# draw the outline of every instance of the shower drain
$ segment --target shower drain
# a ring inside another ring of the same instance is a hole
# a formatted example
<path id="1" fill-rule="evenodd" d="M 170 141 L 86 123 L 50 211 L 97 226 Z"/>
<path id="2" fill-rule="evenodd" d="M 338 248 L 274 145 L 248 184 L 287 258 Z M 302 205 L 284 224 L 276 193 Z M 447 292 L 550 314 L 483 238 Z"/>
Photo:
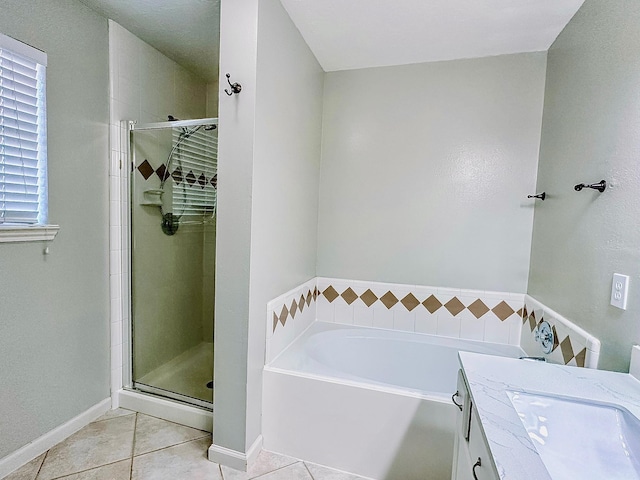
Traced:
<path id="1" fill-rule="evenodd" d="M 213 389 L 213 381 L 209 381 L 206 385 L 207 388 L 212 389 Z"/>

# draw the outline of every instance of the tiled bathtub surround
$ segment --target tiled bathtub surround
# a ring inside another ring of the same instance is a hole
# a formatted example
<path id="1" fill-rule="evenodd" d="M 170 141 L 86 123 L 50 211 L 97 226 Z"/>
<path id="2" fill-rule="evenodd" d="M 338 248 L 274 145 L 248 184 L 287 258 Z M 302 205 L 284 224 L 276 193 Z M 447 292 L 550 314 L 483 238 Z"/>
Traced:
<path id="1" fill-rule="evenodd" d="M 490 342 L 517 345 L 520 339 L 521 317 L 524 300 L 524 294 L 443 288 L 401 284 L 355 281 L 319 277 L 316 282 L 319 293 L 317 304 L 317 318 L 322 321 L 407 331 Z"/>
<path id="2" fill-rule="evenodd" d="M 293 340 L 316 320 L 316 301 L 319 294 L 316 285 L 316 279 L 314 278 L 271 301 L 267 305 L 267 331 L 265 363 L 269 363 L 290 344 Z"/>
<path id="3" fill-rule="evenodd" d="M 522 321 L 523 323 L 520 344 L 522 348 L 528 355 L 537 356 L 544 356 L 549 362 L 574 366 L 593 368 L 597 368 L 600 349 L 600 341 L 556 312 L 526 294 Z M 554 336 L 554 344 L 552 352 L 548 354 L 543 353 L 540 346 L 535 340 L 535 329 L 544 319 L 551 325 Z"/>
<path id="4" fill-rule="evenodd" d="M 270 362 L 315 320 L 344 324 L 391 329 L 497 343 L 518 345 L 521 335 L 524 294 L 467 290 L 348 280 L 317 277 L 269 302 L 267 308 L 267 324 L 266 363 Z"/>

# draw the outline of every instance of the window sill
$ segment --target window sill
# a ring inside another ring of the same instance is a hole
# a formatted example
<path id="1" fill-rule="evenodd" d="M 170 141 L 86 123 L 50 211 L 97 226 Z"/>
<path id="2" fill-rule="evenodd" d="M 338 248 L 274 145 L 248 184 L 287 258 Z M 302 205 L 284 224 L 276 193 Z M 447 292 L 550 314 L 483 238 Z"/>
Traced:
<path id="1" fill-rule="evenodd" d="M 11 225 L 13 226 L 0 226 L 0 243 L 17 242 L 46 241 L 50 241 L 54 239 L 60 228 L 58 225 L 45 225 L 23 226 Z"/>

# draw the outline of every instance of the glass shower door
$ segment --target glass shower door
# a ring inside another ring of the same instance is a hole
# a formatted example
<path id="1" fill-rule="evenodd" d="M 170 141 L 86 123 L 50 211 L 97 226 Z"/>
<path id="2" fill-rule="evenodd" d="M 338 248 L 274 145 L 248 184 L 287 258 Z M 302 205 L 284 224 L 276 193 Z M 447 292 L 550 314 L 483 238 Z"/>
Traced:
<path id="1" fill-rule="evenodd" d="M 168 122 L 144 125 L 132 125 L 130 135 L 132 161 L 131 184 L 131 260 L 132 380 L 134 388 L 209 408 L 212 404 L 215 243 L 216 194 L 217 190 L 217 119 L 204 119 L 193 121 Z"/>

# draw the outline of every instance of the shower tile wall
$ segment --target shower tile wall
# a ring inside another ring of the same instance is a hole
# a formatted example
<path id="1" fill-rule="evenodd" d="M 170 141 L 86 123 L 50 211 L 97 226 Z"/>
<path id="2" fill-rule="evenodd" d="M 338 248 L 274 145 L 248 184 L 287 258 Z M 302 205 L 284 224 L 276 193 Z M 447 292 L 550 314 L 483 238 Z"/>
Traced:
<path id="1" fill-rule="evenodd" d="M 111 20 L 109 24 L 111 154 L 110 177 L 110 244 L 112 359 L 112 393 L 123 387 L 123 371 L 128 371 L 129 354 L 128 350 L 129 332 L 122 326 L 129 323 L 128 287 L 127 283 L 129 274 L 128 213 L 126 200 L 128 196 L 128 135 L 122 120 L 136 120 L 141 123 L 163 121 L 170 114 L 178 118 L 204 118 L 207 113 L 207 91 L 214 92 L 205 83 Z M 159 276 L 157 258 L 172 258 L 163 250 L 168 238 L 161 233 L 159 209 L 145 212 L 148 222 L 145 243 L 139 245 L 142 253 L 152 256 L 154 265 L 149 265 L 148 288 L 153 289 L 152 281 Z M 203 297 L 212 293 L 213 273 L 205 274 L 204 289 L 200 283 L 204 272 L 199 268 L 197 284 L 194 275 L 180 274 L 180 278 L 174 278 L 176 284 L 191 285 L 195 293 L 193 308 L 198 311 L 198 318 L 204 318 Z M 200 257 L 200 264 L 211 266 L 215 260 L 204 254 L 204 246 L 215 241 L 215 231 L 209 231 L 194 238 L 181 237 L 190 245 L 184 245 L 177 250 L 187 249 Z M 204 321 L 193 326 L 192 337 L 188 342 L 196 344 L 204 340 L 211 342 L 212 333 L 204 329 Z M 157 291 L 158 297 L 170 296 L 170 292 Z M 149 159 L 160 164 L 165 158 Z M 177 234 L 173 239 L 173 243 L 180 240 Z M 152 209 L 148 207 L 135 206 L 140 209 Z M 172 350 L 164 344 L 163 349 Z"/>

